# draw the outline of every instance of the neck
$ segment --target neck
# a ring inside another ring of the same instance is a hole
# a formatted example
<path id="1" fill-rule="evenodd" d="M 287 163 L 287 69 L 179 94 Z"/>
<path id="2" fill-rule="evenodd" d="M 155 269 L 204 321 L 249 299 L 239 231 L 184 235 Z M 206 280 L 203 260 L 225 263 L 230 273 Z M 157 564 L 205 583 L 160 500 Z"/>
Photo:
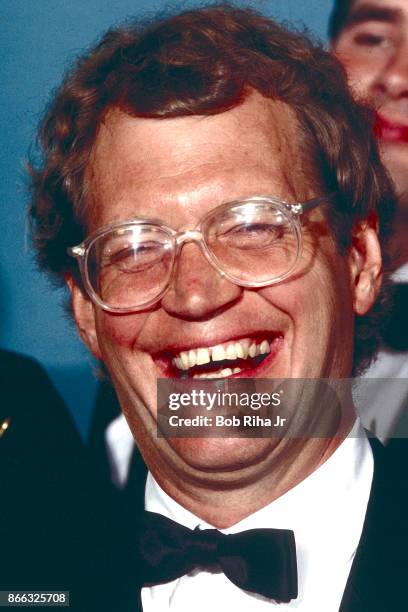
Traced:
<path id="1" fill-rule="evenodd" d="M 246 468 L 224 473 L 206 472 L 192 478 L 191 470 L 188 479 L 182 471 L 169 473 L 169 464 L 157 466 L 151 471 L 162 489 L 182 506 L 201 519 L 219 529 L 227 528 L 231 526 L 282 496 L 311 474 L 331 456 L 348 435 L 355 421 L 355 414 L 353 412 L 346 415 L 335 436 L 330 438 L 303 438 L 281 439 L 274 449 L 259 463 Z"/>

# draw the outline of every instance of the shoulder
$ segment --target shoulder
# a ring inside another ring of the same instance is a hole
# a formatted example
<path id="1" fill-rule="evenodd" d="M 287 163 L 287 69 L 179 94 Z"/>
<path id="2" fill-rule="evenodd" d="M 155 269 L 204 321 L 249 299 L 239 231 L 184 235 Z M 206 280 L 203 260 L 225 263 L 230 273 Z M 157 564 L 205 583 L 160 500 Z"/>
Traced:
<path id="1" fill-rule="evenodd" d="M 372 488 L 368 510 L 373 513 L 377 521 L 381 521 L 382 530 L 390 531 L 398 525 L 401 530 L 401 535 L 408 539 L 408 524 L 407 520 L 408 500 L 408 439 L 393 439 L 385 447 L 377 439 L 371 439 L 370 443 L 373 451 L 374 461 L 374 474 Z"/>
<path id="2" fill-rule="evenodd" d="M 0 350 L 0 423 L 7 421 L 9 427 L 0 447 L 0 452 L 7 447 L 7 453 L 17 454 L 21 449 L 36 450 L 36 454 L 46 454 L 47 450 L 54 449 L 59 457 L 67 448 L 68 452 L 78 451 L 82 444 L 71 415 L 43 366 L 30 357 L 9 351 Z"/>
<path id="3" fill-rule="evenodd" d="M 408 446 L 405 440 L 397 444 L 391 443 L 385 448 L 377 439 L 370 439 L 374 460 L 374 472 L 372 486 L 362 533 L 345 594 L 342 601 L 341 612 L 393 612 L 403 609 L 406 602 L 405 586 L 408 567 L 406 552 L 408 545 L 408 530 L 407 515 L 408 503 L 406 470 L 408 451 Z"/>
<path id="4" fill-rule="evenodd" d="M 11 401 L 10 409 L 13 409 L 13 398 L 28 397 L 32 397 L 42 393 L 44 398 L 51 400 L 60 399 L 53 385 L 44 368 L 34 359 L 30 357 L 10 351 L 0 350 L 0 376 L 1 394 Z"/>
<path id="5" fill-rule="evenodd" d="M 0 381 L 1 387 L 0 420 L 9 424 L 0 438 L 0 462 L 2 466 L 0 540 L 0 565 L 2 569 L 0 583 L 1 588 L 56 589 L 63 584 L 69 588 L 78 582 L 82 552 L 87 536 L 84 528 L 90 508 L 88 497 L 89 482 L 82 442 L 68 410 L 41 365 L 31 358 L 0 350 Z"/>
<path id="6" fill-rule="evenodd" d="M 402 438 L 397 438 L 391 439 L 385 446 L 374 437 L 369 441 L 374 455 L 375 476 L 375 480 L 381 487 L 383 491 L 397 490 L 402 493 L 408 489 L 408 481 L 407 477 L 408 469 L 408 439 Z"/>
<path id="7" fill-rule="evenodd" d="M 383 607 L 377 608 L 385 611 L 399 609 L 403 595 L 401 590 L 408 574 L 408 567 L 406 551 L 408 547 L 408 487 L 406 473 L 407 469 L 408 445 L 406 440 L 392 442 L 385 447 L 376 440 L 370 440 L 374 457 L 374 474 L 371 493 L 359 549 L 361 565 L 366 582 L 366 589 L 378 602 L 382 602 Z"/>

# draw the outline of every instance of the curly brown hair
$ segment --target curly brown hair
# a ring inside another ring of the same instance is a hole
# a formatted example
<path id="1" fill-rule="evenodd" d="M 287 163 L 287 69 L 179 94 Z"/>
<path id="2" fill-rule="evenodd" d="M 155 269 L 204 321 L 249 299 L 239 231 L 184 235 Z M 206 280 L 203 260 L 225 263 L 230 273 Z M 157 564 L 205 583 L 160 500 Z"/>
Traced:
<path id="1" fill-rule="evenodd" d="M 283 101 L 295 111 L 306 144 L 301 152 L 307 165 L 311 159 L 316 168 L 317 180 L 324 192 L 336 194 L 333 203 L 329 208 L 329 218 L 341 252 L 347 252 L 354 224 L 375 214 L 379 219 L 379 236 L 384 250 L 396 198 L 392 186 L 380 161 L 376 142 L 372 136 L 370 112 L 351 98 L 343 70 L 337 61 L 303 33 L 291 31 L 252 10 L 223 4 L 211 6 L 148 22 L 134 22 L 108 31 L 96 47 L 82 57 L 63 81 L 42 121 L 39 133 L 41 161 L 31 165 L 32 189 L 31 215 L 34 239 L 40 263 L 62 281 L 66 274 L 77 276 L 76 262 L 67 255 L 67 247 L 82 241 L 86 234 L 87 206 L 85 172 L 100 125 L 108 110 L 116 107 L 133 116 L 163 118 L 221 113 L 241 103 L 252 89 L 267 97 Z M 385 301 L 383 293 L 370 313 L 356 319 L 354 364 L 356 372 L 367 366 L 378 348 Z"/>

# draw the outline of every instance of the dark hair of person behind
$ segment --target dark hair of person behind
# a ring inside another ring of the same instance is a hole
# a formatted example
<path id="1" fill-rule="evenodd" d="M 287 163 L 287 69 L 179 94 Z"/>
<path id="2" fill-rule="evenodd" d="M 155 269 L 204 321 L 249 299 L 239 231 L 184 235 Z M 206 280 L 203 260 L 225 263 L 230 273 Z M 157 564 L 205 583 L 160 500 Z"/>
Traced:
<path id="1" fill-rule="evenodd" d="M 333 7 L 329 18 L 328 25 L 328 36 L 331 41 L 335 41 L 338 36 L 342 30 L 346 23 L 349 15 L 352 4 L 354 0 L 334 0 Z"/>
<path id="2" fill-rule="evenodd" d="M 134 22 L 107 32 L 98 45 L 81 59 L 65 79 L 50 105 L 40 128 L 39 139 L 42 156 L 40 162 L 31 166 L 32 186 L 31 219 L 40 263 L 62 280 L 66 274 L 78 275 L 76 262 L 67 255 L 67 247 L 82 241 L 86 234 L 87 205 L 85 172 L 99 127 L 108 110 L 117 107 L 133 116 L 163 118 L 221 113 L 241 103 L 253 89 L 267 97 L 283 101 L 296 112 L 301 132 L 299 154 L 303 156 L 305 169 L 310 166 L 315 169 L 316 192 L 336 194 L 328 213 L 340 250 L 345 253 L 350 244 L 352 226 L 375 213 L 379 215 L 380 239 L 384 245 L 394 204 L 394 192 L 379 159 L 376 141 L 372 138 L 370 112 L 354 102 L 348 90 L 343 70 L 336 60 L 302 34 L 291 32 L 251 9 L 242 9 L 227 5 L 217 5 L 146 23 Z M 356 318 L 355 364 L 361 369 L 366 366 L 377 350 L 380 324 L 385 304 L 383 297 L 367 316 Z"/>

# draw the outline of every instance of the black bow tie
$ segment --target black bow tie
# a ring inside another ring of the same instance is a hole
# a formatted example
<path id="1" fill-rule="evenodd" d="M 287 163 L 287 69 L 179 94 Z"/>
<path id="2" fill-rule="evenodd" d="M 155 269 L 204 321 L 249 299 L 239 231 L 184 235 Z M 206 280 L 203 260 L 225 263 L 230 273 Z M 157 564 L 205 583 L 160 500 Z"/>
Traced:
<path id="1" fill-rule="evenodd" d="M 145 512 L 138 533 L 139 563 L 143 584 L 156 584 L 169 582 L 189 573 L 195 568 L 219 565 L 229 580 L 242 589 L 257 593 L 280 602 L 288 602 L 297 596 L 297 573 L 295 541 L 293 531 L 274 529 L 253 529 L 230 535 L 226 535 L 215 529 L 191 530 L 159 514 L 149 512 Z"/>

